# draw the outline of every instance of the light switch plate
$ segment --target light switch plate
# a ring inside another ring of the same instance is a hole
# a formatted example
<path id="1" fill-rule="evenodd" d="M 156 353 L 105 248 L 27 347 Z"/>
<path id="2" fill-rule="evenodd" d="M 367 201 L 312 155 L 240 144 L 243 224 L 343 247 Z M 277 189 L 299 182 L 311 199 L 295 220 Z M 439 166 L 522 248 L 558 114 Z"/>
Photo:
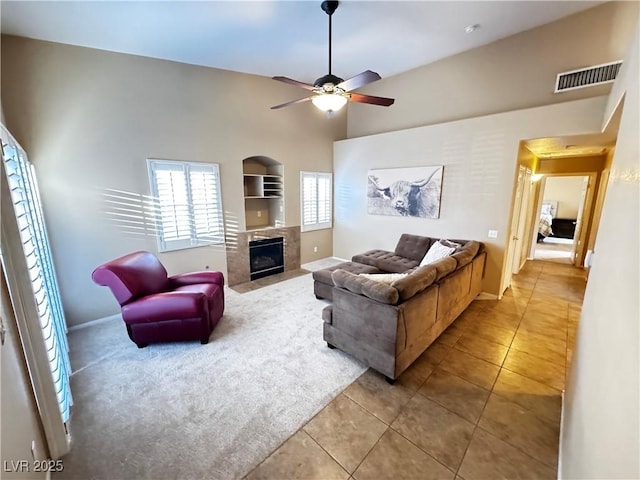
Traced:
<path id="1" fill-rule="evenodd" d="M 488 238 L 497 238 L 498 236 L 498 231 L 496 230 L 489 230 L 488 233 Z"/>

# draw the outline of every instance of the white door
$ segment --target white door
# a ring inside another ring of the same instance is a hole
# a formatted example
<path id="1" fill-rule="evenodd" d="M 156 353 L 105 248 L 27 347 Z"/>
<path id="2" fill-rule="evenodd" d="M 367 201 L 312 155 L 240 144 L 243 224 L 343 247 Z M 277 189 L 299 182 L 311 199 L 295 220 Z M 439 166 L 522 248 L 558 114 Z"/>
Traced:
<path id="1" fill-rule="evenodd" d="M 580 266 L 580 260 L 582 255 L 582 251 L 584 246 L 583 234 L 584 216 L 585 208 L 590 187 L 590 177 L 585 176 L 583 180 L 580 199 L 578 205 L 578 211 L 576 219 L 576 225 L 574 233 L 572 248 L 572 260 L 575 266 Z"/>
<path id="2" fill-rule="evenodd" d="M 509 286 L 511 282 L 511 277 L 514 269 L 516 246 L 518 239 L 517 233 L 520 222 L 520 218 L 524 186 L 524 181 L 526 169 L 522 166 L 519 166 L 518 177 L 514 201 L 513 210 L 509 234 L 509 238 L 507 254 L 507 261 L 502 291 L 506 290 Z"/>
<path id="3" fill-rule="evenodd" d="M 523 266 L 526 260 L 526 250 L 525 248 L 526 240 L 525 236 L 526 226 L 528 222 L 528 215 L 529 199 L 531 191 L 531 181 L 532 171 L 528 168 L 524 171 L 522 183 L 522 194 L 520 210 L 518 217 L 518 223 L 516 233 L 514 259 L 512 269 L 512 273 L 517 274 Z"/>

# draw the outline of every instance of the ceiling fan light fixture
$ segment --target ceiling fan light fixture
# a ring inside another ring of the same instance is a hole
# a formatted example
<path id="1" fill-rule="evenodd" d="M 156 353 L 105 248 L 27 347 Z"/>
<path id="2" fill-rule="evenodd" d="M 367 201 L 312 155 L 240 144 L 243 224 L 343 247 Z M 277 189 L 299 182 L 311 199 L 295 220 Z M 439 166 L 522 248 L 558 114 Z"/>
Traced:
<path id="1" fill-rule="evenodd" d="M 313 85 L 282 76 L 274 76 L 274 80 L 297 86 L 313 92 L 313 94 L 303 98 L 271 107 L 271 109 L 277 109 L 310 101 L 320 110 L 327 113 L 330 118 L 334 112 L 339 111 L 348 101 L 389 107 L 394 103 L 394 99 L 357 93 L 354 90 L 381 79 L 378 73 L 368 70 L 345 80 L 331 73 L 332 57 L 332 15 L 339 5 L 340 1 L 323 1 L 321 5 L 322 10 L 329 16 L 329 73 L 317 79 Z"/>
<path id="2" fill-rule="evenodd" d="M 347 103 L 348 99 L 344 95 L 333 93 L 327 93 L 325 94 L 320 94 L 315 96 L 311 99 L 313 104 L 320 110 L 324 112 L 336 112 L 340 110 Z"/>

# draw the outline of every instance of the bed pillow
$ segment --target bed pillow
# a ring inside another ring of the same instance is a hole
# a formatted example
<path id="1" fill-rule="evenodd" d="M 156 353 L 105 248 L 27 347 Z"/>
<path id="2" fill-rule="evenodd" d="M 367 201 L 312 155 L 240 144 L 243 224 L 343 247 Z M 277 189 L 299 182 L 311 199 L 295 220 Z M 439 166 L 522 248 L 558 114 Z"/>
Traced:
<path id="1" fill-rule="evenodd" d="M 401 279 L 407 276 L 407 273 L 384 273 L 382 274 L 359 274 L 359 276 L 365 278 L 390 285 L 397 280 Z"/>
<path id="2" fill-rule="evenodd" d="M 421 262 L 419 266 L 423 266 L 434 262 L 440 259 L 451 255 L 455 251 L 456 247 L 448 246 L 445 245 L 439 241 L 433 244 Z"/>

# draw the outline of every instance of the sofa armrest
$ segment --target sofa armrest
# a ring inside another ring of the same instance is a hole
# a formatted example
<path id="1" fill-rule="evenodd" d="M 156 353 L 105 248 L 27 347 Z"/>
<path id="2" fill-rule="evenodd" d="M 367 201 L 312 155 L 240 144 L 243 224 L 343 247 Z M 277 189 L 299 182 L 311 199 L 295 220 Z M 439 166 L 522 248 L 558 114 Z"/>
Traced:
<path id="1" fill-rule="evenodd" d="M 397 289 L 389 285 L 362 277 L 351 273 L 341 269 L 337 269 L 332 274 L 332 279 L 336 287 L 343 288 L 357 294 L 360 294 L 382 303 L 393 305 L 397 304 L 399 299 L 399 294 Z"/>
<path id="2" fill-rule="evenodd" d="M 213 283 L 224 287 L 224 277 L 222 273 L 217 271 L 200 271 L 198 272 L 193 272 L 176 275 L 169 277 L 171 288 L 175 288 L 188 285 Z"/>

